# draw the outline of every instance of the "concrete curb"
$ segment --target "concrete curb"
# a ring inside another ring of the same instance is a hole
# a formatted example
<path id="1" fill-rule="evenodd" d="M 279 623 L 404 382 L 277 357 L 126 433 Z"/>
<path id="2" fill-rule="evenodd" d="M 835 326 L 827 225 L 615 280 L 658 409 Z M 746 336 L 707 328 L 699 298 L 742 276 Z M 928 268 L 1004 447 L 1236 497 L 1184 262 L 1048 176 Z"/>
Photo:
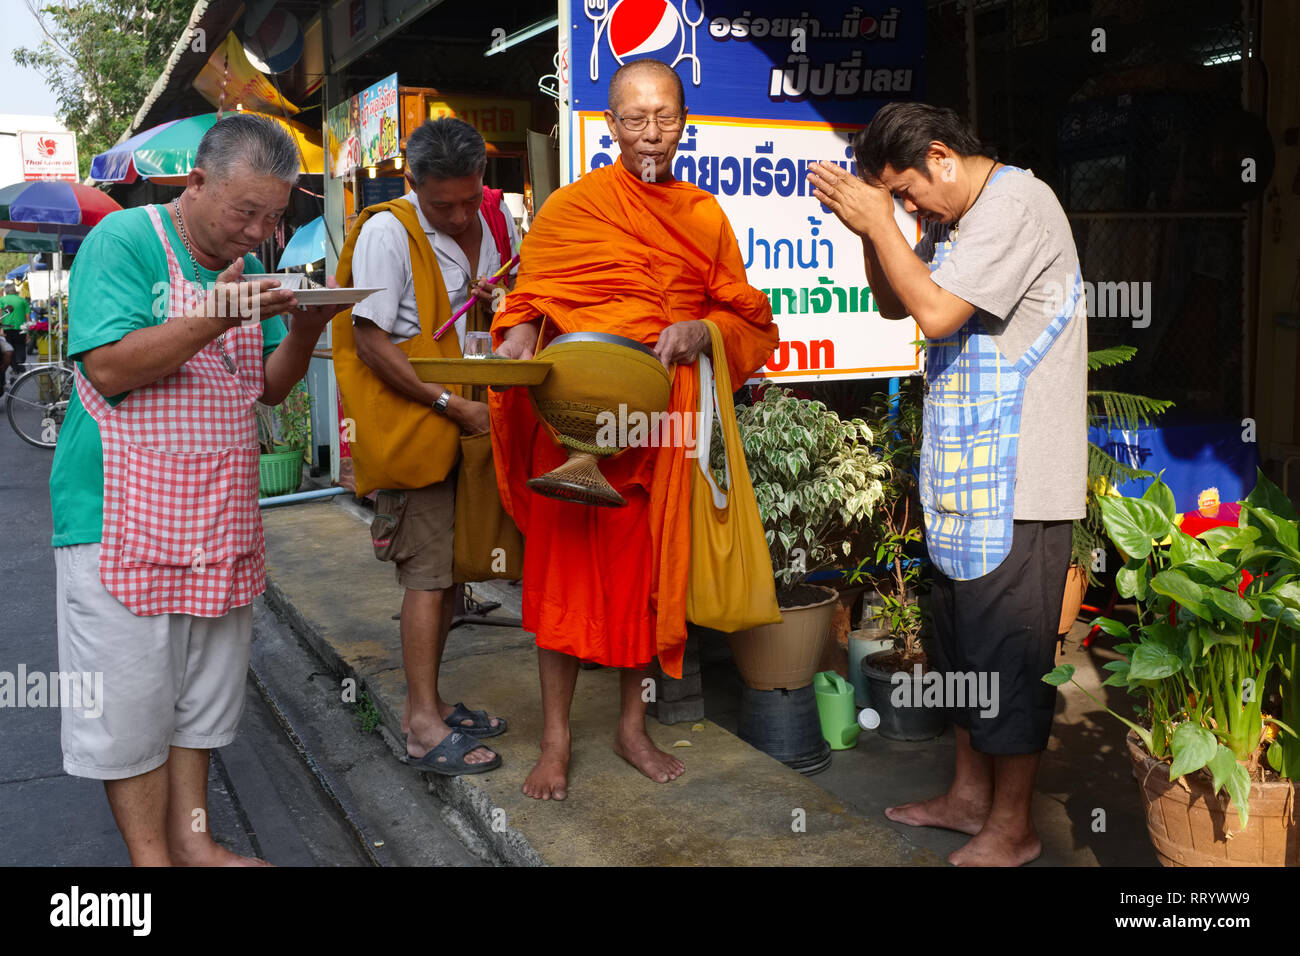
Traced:
<path id="1" fill-rule="evenodd" d="M 421 773 L 429 792 L 443 804 L 443 820 L 472 851 L 486 848 L 494 863 L 523 866 L 544 866 L 544 862 L 521 832 L 494 819 L 494 806 L 483 791 L 466 783 L 461 777 L 444 777 L 437 774 Z M 312 625 L 277 584 L 268 570 L 264 599 L 269 607 L 312 649 L 336 677 L 354 679 L 380 713 L 382 722 L 379 729 L 385 741 L 396 757 L 404 757 L 406 752 L 400 736 L 401 719 L 387 704 L 387 696 L 371 685 L 367 678 L 348 664 L 329 640 Z"/>

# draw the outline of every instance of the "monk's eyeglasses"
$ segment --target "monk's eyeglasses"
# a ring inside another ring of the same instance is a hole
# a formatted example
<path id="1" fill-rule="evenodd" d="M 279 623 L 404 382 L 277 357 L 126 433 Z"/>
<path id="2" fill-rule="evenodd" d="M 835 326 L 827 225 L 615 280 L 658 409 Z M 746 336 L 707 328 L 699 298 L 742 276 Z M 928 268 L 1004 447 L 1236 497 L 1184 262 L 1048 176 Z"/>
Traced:
<path id="1" fill-rule="evenodd" d="M 645 130 L 652 119 L 660 131 L 671 132 L 678 130 L 682 125 L 682 114 L 674 114 L 664 116 L 648 117 L 644 116 L 630 117 L 624 117 L 611 109 L 610 111 L 628 131 L 637 132 Z"/>

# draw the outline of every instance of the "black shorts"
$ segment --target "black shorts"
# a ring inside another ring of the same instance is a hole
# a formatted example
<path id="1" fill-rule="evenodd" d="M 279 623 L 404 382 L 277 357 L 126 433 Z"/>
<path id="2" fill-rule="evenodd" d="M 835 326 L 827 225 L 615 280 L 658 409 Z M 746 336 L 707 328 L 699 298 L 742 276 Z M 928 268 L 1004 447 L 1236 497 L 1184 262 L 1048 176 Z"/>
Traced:
<path id="1" fill-rule="evenodd" d="M 933 663 L 942 674 L 964 677 L 959 686 L 980 689 L 979 702 L 945 695 L 946 710 L 952 722 L 970 732 L 972 748 L 981 753 L 1005 755 L 1038 753 L 1047 748 L 1056 700 L 1056 689 L 1040 679 L 1054 668 L 1059 623 L 1072 542 L 1072 521 L 1015 522 L 1011 553 L 994 571 L 970 581 L 955 581 L 936 569 L 931 601 L 935 638 L 931 647 Z M 952 706 L 956 702 L 975 703 L 975 706 Z M 945 683 L 949 688 L 959 684 L 954 679 Z"/>

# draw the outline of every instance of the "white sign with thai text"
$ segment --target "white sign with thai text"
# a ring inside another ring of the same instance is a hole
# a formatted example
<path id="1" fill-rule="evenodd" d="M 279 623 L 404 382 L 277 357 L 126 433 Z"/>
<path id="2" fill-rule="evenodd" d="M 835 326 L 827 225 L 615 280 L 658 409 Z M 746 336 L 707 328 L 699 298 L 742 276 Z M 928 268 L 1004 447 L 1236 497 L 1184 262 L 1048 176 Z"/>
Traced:
<path id="1" fill-rule="evenodd" d="M 19 131 L 24 180 L 62 180 L 74 182 L 78 180 L 78 160 L 75 133 L 67 131 L 48 132 L 44 131 Z"/>

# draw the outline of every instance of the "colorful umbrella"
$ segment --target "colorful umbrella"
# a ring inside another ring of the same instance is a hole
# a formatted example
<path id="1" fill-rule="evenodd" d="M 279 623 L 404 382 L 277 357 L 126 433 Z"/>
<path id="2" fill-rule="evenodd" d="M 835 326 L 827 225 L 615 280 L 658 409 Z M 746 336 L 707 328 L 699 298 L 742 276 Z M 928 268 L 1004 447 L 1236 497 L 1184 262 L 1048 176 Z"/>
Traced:
<path id="1" fill-rule="evenodd" d="M 33 181 L 16 183 L 0 189 L 0 223 L 8 227 L 16 223 L 29 223 L 55 228 L 47 231 L 62 231 L 58 227 L 69 225 L 92 227 L 108 214 L 123 208 L 103 191 L 77 183 Z"/>
<path id="2" fill-rule="evenodd" d="M 165 123 L 136 135 L 93 158 L 89 176 L 96 181 L 130 183 L 141 177 L 166 185 L 185 185 L 186 177 L 193 166 L 199 143 L 203 136 L 217 121 L 218 113 L 207 113 Z M 319 132 L 301 124 L 266 114 L 256 113 L 279 124 L 290 133 L 301 153 L 301 173 L 321 174 L 324 168 Z"/>
<path id="3" fill-rule="evenodd" d="M 61 235 L 54 233 L 0 227 L 0 251 L 11 252 L 33 253 L 62 251 L 66 254 L 74 254 L 85 236 L 79 235 Z"/>
<path id="4" fill-rule="evenodd" d="M 7 279 L 16 279 L 20 280 L 26 277 L 29 271 L 34 271 L 47 270 L 50 268 L 47 264 L 38 261 L 35 265 L 34 270 L 29 270 L 29 266 L 26 264 L 21 265 L 14 269 L 5 274 Z"/>
<path id="5" fill-rule="evenodd" d="M 282 270 L 289 267 L 307 265 L 325 257 L 326 253 L 326 232 L 323 217 L 318 217 L 297 228 L 280 256 L 277 269 Z"/>

